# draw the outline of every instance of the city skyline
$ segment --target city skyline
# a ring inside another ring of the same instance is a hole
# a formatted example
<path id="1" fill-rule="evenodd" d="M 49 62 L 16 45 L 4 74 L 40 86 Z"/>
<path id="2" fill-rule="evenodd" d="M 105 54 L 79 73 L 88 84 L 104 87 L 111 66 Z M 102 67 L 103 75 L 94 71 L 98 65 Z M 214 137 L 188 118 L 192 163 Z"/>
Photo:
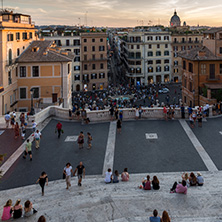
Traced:
<path id="1" fill-rule="evenodd" d="M 194 1 L 188 0 L 159 0 L 157 4 L 155 0 L 140 0 L 136 1 L 130 0 L 83 0 L 80 2 L 69 0 L 51 0 L 43 1 L 45 0 L 31 1 L 25 0 L 21 1 L 9 0 L 4 2 L 4 8 L 13 9 L 14 12 L 17 12 L 31 15 L 36 25 L 78 25 L 99 26 L 119 27 L 145 25 L 152 25 L 161 24 L 168 27 L 170 19 L 176 9 L 177 12 L 181 20 L 181 26 L 185 20 L 188 25 L 192 26 L 194 25 L 221 26 L 220 19 L 220 13 L 222 9 L 222 4 L 220 0 L 215 0 L 213 6 L 206 0 L 198 0 Z"/>

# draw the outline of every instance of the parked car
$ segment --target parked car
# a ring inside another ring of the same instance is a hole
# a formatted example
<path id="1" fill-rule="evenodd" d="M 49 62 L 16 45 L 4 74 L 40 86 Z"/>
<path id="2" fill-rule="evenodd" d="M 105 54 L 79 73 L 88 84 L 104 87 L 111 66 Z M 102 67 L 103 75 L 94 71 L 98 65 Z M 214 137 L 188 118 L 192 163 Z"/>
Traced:
<path id="1" fill-rule="evenodd" d="M 169 93 L 171 91 L 167 88 L 163 88 L 158 91 L 160 94 L 163 93 Z"/>

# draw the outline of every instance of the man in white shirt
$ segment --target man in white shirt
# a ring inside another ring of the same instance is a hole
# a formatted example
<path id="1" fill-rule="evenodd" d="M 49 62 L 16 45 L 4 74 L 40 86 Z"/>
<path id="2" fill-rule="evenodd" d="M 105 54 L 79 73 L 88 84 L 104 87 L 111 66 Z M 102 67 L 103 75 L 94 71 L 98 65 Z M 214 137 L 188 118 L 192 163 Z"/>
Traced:
<path id="1" fill-rule="evenodd" d="M 70 189 L 69 188 L 71 185 L 71 173 L 74 174 L 72 168 L 71 164 L 69 163 L 67 163 L 65 168 L 64 169 L 63 174 L 65 175 L 66 183 L 67 186 L 66 189 Z"/>
<path id="2" fill-rule="evenodd" d="M 9 113 L 7 113 L 5 114 L 6 128 L 8 128 L 9 127 L 10 117 Z"/>
<path id="3" fill-rule="evenodd" d="M 36 130 L 36 132 L 34 134 L 35 145 L 36 149 L 39 149 L 40 141 L 41 137 L 42 137 L 40 132 L 38 131 L 40 130 Z"/>

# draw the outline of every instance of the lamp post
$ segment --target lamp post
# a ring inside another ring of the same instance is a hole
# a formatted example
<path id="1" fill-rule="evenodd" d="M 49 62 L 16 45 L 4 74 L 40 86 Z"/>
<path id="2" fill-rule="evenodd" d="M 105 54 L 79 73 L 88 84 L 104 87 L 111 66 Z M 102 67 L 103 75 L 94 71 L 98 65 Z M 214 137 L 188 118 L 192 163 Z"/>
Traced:
<path id="1" fill-rule="evenodd" d="M 34 89 L 32 89 L 34 88 L 30 89 L 31 99 L 31 108 L 30 115 L 34 115 L 35 113 L 33 105 L 33 99 Z"/>

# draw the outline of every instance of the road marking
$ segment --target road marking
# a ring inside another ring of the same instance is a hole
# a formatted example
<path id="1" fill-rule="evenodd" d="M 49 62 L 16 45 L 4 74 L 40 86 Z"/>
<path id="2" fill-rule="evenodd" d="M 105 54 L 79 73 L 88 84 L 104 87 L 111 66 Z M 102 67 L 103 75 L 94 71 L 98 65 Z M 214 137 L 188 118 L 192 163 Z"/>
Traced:
<path id="1" fill-rule="evenodd" d="M 108 168 L 112 168 L 110 169 L 113 170 L 114 158 L 115 147 L 116 133 L 116 125 L 117 125 L 116 121 L 112 121 L 114 122 L 110 122 L 110 126 L 109 131 L 107 143 L 105 156 L 104 161 L 103 170 L 102 174 L 104 175 Z"/>
<path id="2" fill-rule="evenodd" d="M 6 130 L 1 130 L 0 133 L 1 136 L 5 131 Z"/>
<path id="3" fill-rule="evenodd" d="M 147 139 L 158 139 L 158 137 L 157 133 L 147 133 L 145 134 L 146 138 Z"/>
<path id="4" fill-rule="evenodd" d="M 77 141 L 78 137 L 79 136 L 67 136 L 65 140 L 65 142 L 73 142 Z"/>
<path id="5" fill-rule="evenodd" d="M 222 131 L 220 131 L 219 132 L 222 136 Z"/>
<path id="6" fill-rule="evenodd" d="M 25 149 L 26 141 L 6 160 L 0 168 L 0 171 L 2 171 L 2 175 L 3 177 L 6 172 L 7 172 L 17 159 L 21 156 Z M 46 119 L 42 124 L 40 129 L 39 127 L 39 131 L 41 131 L 46 127 L 49 122 L 50 122 L 51 118 Z M 33 133 L 31 133 L 31 135 L 25 140 L 29 139 L 31 142 L 33 139 Z"/>
<path id="7" fill-rule="evenodd" d="M 213 162 L 208 154 L 205 150 L 204 148 L 199 141 L 185 120 L 179 120 L 180 123 L 190 140 L 197 151 L 205 164 L 208 170 L 213 172 L 218 170 L 216 166 Z"/>

